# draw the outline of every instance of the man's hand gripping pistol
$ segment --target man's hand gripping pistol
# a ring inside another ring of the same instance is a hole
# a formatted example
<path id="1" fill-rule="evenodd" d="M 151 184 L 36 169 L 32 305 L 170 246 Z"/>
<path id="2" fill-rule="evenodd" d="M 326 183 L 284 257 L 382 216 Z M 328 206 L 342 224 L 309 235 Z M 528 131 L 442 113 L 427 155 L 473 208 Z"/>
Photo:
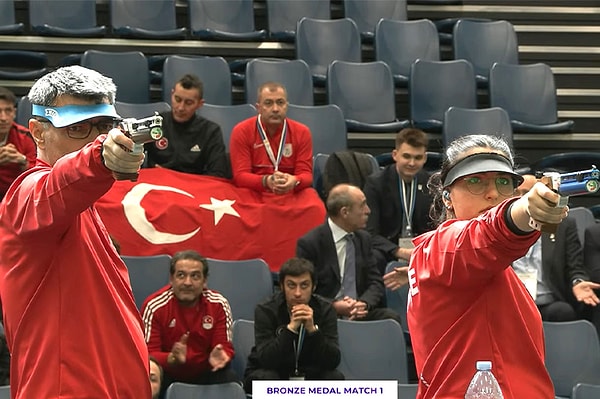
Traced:
<path id="1" fill-rule="evenodd" d="M 145 143 L 156 141 L 160 140 L 163 136 L 162 124 L 163 119 L 157 112 L 152 116 L 140 119 L 132 118 L 126 118 L 121 120 L 117 126 L 127 137 L 131 138 L 134 143 L 134 146 L 132 152 L 137 153 L 143 152 Z M 116 180 L 124 180 L 137 181 L 138 173 L 125 173 L 113 172 Z"/>
<path id="2" fill-rule="evenodd" d="M 600 188 L 600 172 L 594 164 L 591 169 L 580 171 L 565 173 L 561 174 L 556 172 L 551 172 L 543 173 L 540 178 L 541 182 L 554 191 L 561 195 L 559 202 L 556 206 L 561 207 L 567 206 L 569 196 L 575 196 L 589 194 L 597 192 Z M 555 235 L 559 224 L 543 224 L 531 219 L 530 224 L 532 228 Z"/>

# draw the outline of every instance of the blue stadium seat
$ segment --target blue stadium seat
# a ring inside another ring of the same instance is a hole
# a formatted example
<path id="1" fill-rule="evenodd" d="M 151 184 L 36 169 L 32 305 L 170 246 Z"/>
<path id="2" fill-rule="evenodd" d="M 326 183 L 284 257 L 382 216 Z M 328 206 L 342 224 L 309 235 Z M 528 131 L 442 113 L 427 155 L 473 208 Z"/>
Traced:
<path id="1" fill-rule="evenodd" d="M 86 50 L 81 59 L 81 65 L 97 71 L 113 79 L 118 88 L 117 95 L 117 101 L 135 103 L 148 103 L 150 96 L 149 71 L 147 61 L 144 54 L 138 51 L 120 52 L 113 52 L 94 50 Z"/>
<path id="2" fill-rule="evenodd" d="M 407 4 L 406 0 L 344 0 L 344 16 L 353 20 L 356 24 L 359 30 L 363 42 L 368 43 L 372 43 L 375 35 L 375 28 L 381 18 L 386 18 L 392 20 L 403 21 L 407 21 Z"/>
<path id="3" fill-rule="evenodd" d="M 553 73 L 548 65 L 541 63 L 526 65 L 519 65 L 495 63 L 491 68 L 489 82 L 490 106 L 495 107 L 500 107 L 505 109 L 509 115 L 514 133 L 563 133 L 570 132 L 574 125 L 574 120 L 558 121 L 556 89 Z"/>
<path id="4" fill-rule="evenodd" d="M 502 20 L 498 21 L 480 21 L 465 19 L 460 19 L 454 27 L 453 41 L 454 59 L 464 59 L 470 62 L 473 66 L 476 76 L 477 82 L 480 86 L 487 87 L 489 76 L 489 72 L 493 64 L 497 62 L 508 64 L 518 64 L 518 47 L 517 36 L 513 26 L 510 22 Z"/>
<path id="5" fill-rule="evenodd" d="M 235 355 L 231 363 L 232 368 L 242 382 L 244 379 L 244 374 L 249 356 L 255 343 L 254 321 L 242 319 L 239 319 L 234 321 L 232 328 L 232 341 L 235 351 Z"/>
<path id="6" fill-rule="evenodd" d="M 111 25 L 114 33 L 119 36 L 149 39 L 184 39 L 188 30 L 184 27 L 177 28 L 176 21 L 176 7 L 175 0 L 110 0 L 110 15 Z"/>
<path id="7" fill-rule="evenodd" d="M 278 41 L 289 42 L 294 42 L 296 33 L 297 22 L 303 17 L 307 17 L 317 19 L 330 19 L 330 0 L 296 0 L 292 1 L 288 0 L 266 0 L 269 34 L 271 39 Z"/>
<path id="8" fill-rule="evenodd" d="M 20 50 L 0 50 L 0 79 L 15 80 L 34 80 L 44 75 L 49 72 L 47 55 L 43 52 Z"/>
<path id="9" fill-rule="evenodd" d="M 0 34 L 5 35 L 12 35 L 22 33 L 24 30 L 24 23 L 21 22 L 17 23 L 15 17 L 15 9 L 13 0 L 4 0 L 0 2 Z"/>
<path id="10" fill-rule="evenodd" d="M 245 81 L 245 86 L 246 102 L 254 105 L 257 101 L 257 90 L 264 82 L 277 82 L 282 84 L 286 88 L 288 103 L 292 104 L 309 106 L 313 106 L 313 92 L 312 79 L 309 67 L 303 60 L 292 60 L 254 59 L 246 64 Z"/>
<path id="11" fill-rule="evenodd" d="M 471 64 L 466 60 L 443 61 L 431 61 L 417 60 L 411 67 L 409 87 L 409 98 L 412 123 L 414 127 L 430 132 L 441 132 L 443 125 L 444 115 L 447 109 L 452 106 L 467 108 L 477 108 L 477 99 L 475 75 Z"/>
<path id="12" fill-rule="evenodd" d="M 600 167 L 600 153 L 596 151 L 590 151 L 588 152 L 567 152 L 550 154 L 532 163 L 531 168 L 534 171 L 542 171 L 551 169 L 561 172 L 571 172 L 590 169 L 594 165 Z"/>
<path id="13" fill-rule="evenodd" d="M 456 107 L 451 107 L 445 112 L 444 117 L 442 137 L 444 147 L 446 147 L 454 140 L 462 136 L 472 134 L 483 134 L 503 137 L 512 149 L 513 147 L 513 133 L 508 114 L 500 107 L 480 109 L 471 109 Z"/>
<path id="14" fill-rule="evenodd" d="M 162 87 L 162 96 L 163 100 L 171 105 L 171 92 L 178 80 L 185 74 L 195 74 L 203 83 L 203 98 L 205 103 L 217 105 L 230 105 L 232 88 L 230 71 L 227 61 L 222 57 L 216 57 L 170 55 L 166 59 L 163 66 Z"/>
<path id="15" fill-rule="evenodd" d="M 190 384 L 179 382 L 174 382 L 167 389 L 165 399 L 196 399 L 200 398 L 205 399 L 246 399 L 245 393 L 240 384 L 233 382 L 218 384 L 204 385 Z"/>
<path id="16" fill-rule="evenodd" d="M 257 115 L 256 109 L 252 104 L 229 105 L 221 105 L 205 104 L 197 111 L 197 114 L 218 124 L 221 128 L 223 135 L 224 143 L 227 151 L 229 151 L 229 143 L 232 129 L 240 122 L 246 119 Z"/>
<path id="17" fill-rule="evenodd" d="M 348 131 L 371 132 L 397 132 L 411 124 L 408 120 L 399 121 L 396 117 L 396 107 L 394 85 L 392 74 L 387 64 L 381 61 L 362 63 L 339 61 L 333 61 L 328 67 L 327 83 L 328 103 L 338 105 L 343 112 Z"/>
<path id="18" fill-rule="evenodd" d="M 192 36 L 204 40 L 254 41 L 261 41 L 267 39 L 267 30 L 255 30 L 253 0 L 188 0 L 188 12 L 190 23 L 190 27 Z"/>
<path id="19" fill-rule="evenodd" d="M 20 98 L 17 105 L 17 114 L 15 119 L 17 123 L 28 128 L 28 122 L 31 117 L 32 111 L 32 107 L 26 95 Z"/>
<path id="20" fill-rule="evenodd" d="M 96 0 L 37 0 L 34 2 L 30 2 L 29 13 L 30 24 L 34 33 L 45 36 L 84 37 L 103 37 L 106 33 L 106 26 L 97 26 L 96 19 Z"/>
<path id="21" fill-rule="evenodd" d="M 600 385 L 588 384 L 582 383 L 578 383 L 573 389 L 571 399 L 596 399 L 600 398 Z"/>
<path id="22" fill-rule="evenodd" d="M 10 391 L 10 386 L 0 386 L 0 399 L 9 399 L 11 398 Z"/>
<path id="23" fill-rule="evenodd" d="M 207 258 L 209 266 L 209 272 L 207 284 L 208 288 L 215 290 L 222 294 L 229 302 L 232 312 L 234 320 L 243 319 L 250 320 L 254 320 L 254 311 L 257 304 L 265 300 L 271 296 L 273 292 L 273 281 L 269 267 L 264 260 L 260 259 L 238 260 L 223 260 L 211 258 Z M 247 288 L 252 286 L 252 290 Z"/>
<path id="24" fill-rule="evenodd" d="M 152 294 L 169 283 L 169 271 L 171 256 L 167 255 L 143 256 L 128 256 L 122 255 L 121 257 L 126 265 L 128 270 L 134 298 L 137 306 L 140 310 L 146 299 Z"/>
<path id="25" fill-rule="evenodd" d="M 425 19 L 406 21 L 398 21 L 387 19 L 381 19 L 378 23 L 375 30 L 375 58 L 388 64 L 392 72 L 396 86 L 407 87 L 412 63 L 418 59 L 432 61 L 440 61 L 439 41 L 435 25 L 429 20 Z"/>
<path id="26" fill-rule="evenodd" d="M 333 104 L 318 106 L 303 106 L 288 104 L 287 117 L 300 122 L 308 126 L 311 132 L 313 151 L 314 155 L 321 153 L 327 154 L 347 149 L 347 130 L 343 114 L 339 107 Z"/>
<path id="27" fill-rule="evenodd" d="M 304 17 L 297 23 L 295 48 L 296 52 L 296 58 L 304 60 L 310 66 L 314 85 L 325 86 L 328 66 L 335 60 L 351 62 L 361 62 L 361 43 L 359 31 L 355 23 L 349 18 L 330 20 L 320 20 Z"/>

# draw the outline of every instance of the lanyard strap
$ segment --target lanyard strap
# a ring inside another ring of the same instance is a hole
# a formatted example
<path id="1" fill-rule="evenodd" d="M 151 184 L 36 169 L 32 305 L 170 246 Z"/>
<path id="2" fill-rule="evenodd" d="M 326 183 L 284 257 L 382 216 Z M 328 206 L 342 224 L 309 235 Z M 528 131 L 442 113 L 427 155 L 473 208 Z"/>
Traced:
<path id="1" fill-rule="evenodd" d="M 407 190 L 406 184 L 403 179 L 399 176 L 400 185 L 399 189 L 400 199 L 404 212 L 403 213 L 406 220 L 406 232 L 409 237 L 412 236 L 412 221 L 416 199 L 416 195 L 417 187 L 416 177 L 412 180 L 410 184 L 410 188 Z M 409 197 L 407 191 L 410 191 L 410 195 Z"/>
<path id="2" fill-rule="evenodd" d="M 285 143 L 287 132 L 287 121 L 288 120 L 284 119 L 279 146 L 278 147 L 277 158 L 274 154 L 266 133 L 262 125 L 261 121 L 261 117 L 262 116 L 258 115 L 257 120 L 257 128 L 261 139 L 263 143 L 268 156 L 272 163 L 275 171 L 278 171 L 278 167 L 281 160 Z"/>

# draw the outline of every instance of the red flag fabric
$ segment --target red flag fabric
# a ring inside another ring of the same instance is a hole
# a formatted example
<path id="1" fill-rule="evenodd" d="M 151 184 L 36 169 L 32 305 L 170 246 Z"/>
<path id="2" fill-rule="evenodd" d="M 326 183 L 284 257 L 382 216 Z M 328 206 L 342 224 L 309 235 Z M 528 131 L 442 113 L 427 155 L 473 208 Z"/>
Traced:
<path id="1" fill-rule="evenodd" d="M 161 254 L 171 254 L 186 249 L 194 249 L 206 257 L 230 260 L 262 258 L 269 264 L 271 271 L 277 272 L 283 262 L 294 256 L 297 239 L 325 220 L 325 209 L 322 201 L 314 189 L 306 189 L 292 194 L 276 195 L 237 187 L 227 180 L 213 177 L 182 173 L 162 168 L 142 169 L 137 182 L 117 181 L 108 193 L 97 202 L 96 206 L 110 234 L 120 242 L 122 255 L 143 256 Z"/>

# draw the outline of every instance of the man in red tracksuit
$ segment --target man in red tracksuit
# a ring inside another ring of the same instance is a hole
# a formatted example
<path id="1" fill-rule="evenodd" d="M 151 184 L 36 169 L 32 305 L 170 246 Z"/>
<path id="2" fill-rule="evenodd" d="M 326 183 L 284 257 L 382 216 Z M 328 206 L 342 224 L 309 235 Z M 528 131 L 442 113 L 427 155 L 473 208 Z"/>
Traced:
<path id="1" fill-rule="evenodd" d="M 164 392 L 171 382 L 180 382 L 203 384 L 212 384 L 239 381 L 229 365 L 234 353 L 231 337 L 232 316 L 229 304 L 225 298 L 217 292 L 204 288 L 208 274 L 208 261 L 192 249 L 176 253 L 171 260 L 170 271 L 170 285 L 163 288 L 149 297 L 142 307 L 142 316 L 145 327 L 145 337 L 150 355 L 156 358 L 164 370 L 165 375 L 162 391 Z"/>

